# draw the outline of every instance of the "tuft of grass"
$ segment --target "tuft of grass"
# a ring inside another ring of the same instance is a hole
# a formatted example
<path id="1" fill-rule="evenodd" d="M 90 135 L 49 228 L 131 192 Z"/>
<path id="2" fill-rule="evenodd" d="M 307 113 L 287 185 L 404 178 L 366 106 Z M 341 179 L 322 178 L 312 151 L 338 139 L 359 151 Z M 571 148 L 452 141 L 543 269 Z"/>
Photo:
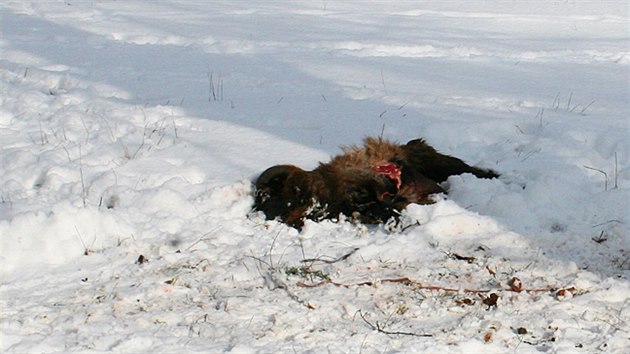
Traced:
<path id="1" fill-rule="evenodd" d="M 214 72 L 211 70 L 209 70 L 207 75 L 208 77 L 208 102 L 219 101 L 224 101 L 224 82 L 223 78 L 219 75 L 216 79 L 216 84 L 215 81 Z"/>
<path id="2" fill-rule="evenodd" d="M 593 100 L 585 105 L 578 104 L 572 105 L 573 95 L 573 91 L 569 95 L 565 108 L 565 111 L 571 113 L 578 113 L 579 115 L 586 116 L 586 111 L 597 101 Z M 561 103 L 560 94 L 559 92 L 554 99 L 553 103 L 551 108 L 555 111 L 559 111 Z"/>

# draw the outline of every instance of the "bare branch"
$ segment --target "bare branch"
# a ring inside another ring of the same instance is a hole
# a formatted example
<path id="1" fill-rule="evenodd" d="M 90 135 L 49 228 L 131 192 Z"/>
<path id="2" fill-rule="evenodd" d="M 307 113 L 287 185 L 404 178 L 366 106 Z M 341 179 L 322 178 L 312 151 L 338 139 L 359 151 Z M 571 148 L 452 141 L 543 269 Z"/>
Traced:
<path id="1" fill-rule="evenodd" d="M 373 324 L 367 320 L 362 311 L 358 310 L 357 312 L 362 319 L 372 330 L 388 335 L 403 335 L 421 337 L 433 337 L 433 334 L 423 333 L 419 333 L 399 331 L 390 331 L 385 329 L 386 326 L 382 326 L 378 321 Z"/>
<path id="2" fill-rule="evenodd" d="M 346 260 L 348 258 L 358 250 L 360 249 L 358 248 L 354 248 L 353 250 L 346 254 L 342 255 L 343 256 L 331 260 L 325 259 L 319 258 L 321 257 L 304 259 L 300 262 L 304 263 L 319 262 L 320 262 L 328 264 L 331 264 Z"/>

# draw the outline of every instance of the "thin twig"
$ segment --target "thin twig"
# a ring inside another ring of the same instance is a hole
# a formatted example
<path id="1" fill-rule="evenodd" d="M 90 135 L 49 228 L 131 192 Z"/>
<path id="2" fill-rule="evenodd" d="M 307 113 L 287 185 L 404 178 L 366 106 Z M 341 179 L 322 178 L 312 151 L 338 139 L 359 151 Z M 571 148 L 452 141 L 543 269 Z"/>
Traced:
<path id="1" fill-rule="evenodd" d="M 617 152 L 615 152 L 614 155 L 615 162 L 614 171 L 614 189 L 618 189 L 618 163 Z"/>
<path id="2" fill-rule="evenodd" d="M 213 79 L 213 73 L 211 70 L 208 74 L 209 88 L 209 95 L 208 100 L 209 102 L 214 101 L 216 101 L 216 94 Z"/>
<path id="3" fill-rule="evenodd" d="M 131 155 L 129 159 L 131 160 L 136 158 L 136 157 L 145 144 L 145 140 L 149 123 L 146 123 L 144 129 L 143 135 L 142 137 L 142 141 L 140 145 L 135 152 Z"/>
<path id="4" fill-rule="evenodd" d="M 560 93 L 558 92 L 552 104 L 552 108 L 556 111 L 558 110 L 560 104 L 560 100 L 559 97 Z"/>
<path id="5" fill-rule="evenodd" d="M 606 172 L 602 170 L 587 166 L 583 166 L 587 169 L 599 172 L 603 174 L 605 178 L 605 191 L 608 191 L 608 176 Z"/>
<path id="6" fill-rule="evenodd" d="M 317 308 L 306 300 L 302 299 L 295 293 L 280 279 L 276 277 L 275 273 L 271 270 L 265 274 L 265 280 L 274 286 L 274 288 L 270 288 L 271 290 L 280 289 L 284 290 L 289 297 L 293 300 L 311 310 Z"/>
<path id="7" fill-rule="evenodd" d="M 585 112 L 591 105 L 595 103 L 595 100 L 592 101 L 581 110 L 580 114 L 582 115 L 586 115 Z"/>
<path id="8" fill-rule="evenodd" d="M 320 262 L 328 264 L 331 264 L 346 260 L 348 258 L 358 250 L 360 249 L 358 248 L 354 248 L 353 250 L 348 253 L 341 256 L 335 259 L 330 260 L 326 259 L 323 259 L 319 257 L 315 258 L 304 259 L 300 262 L 304 263 L 319 262 Z"/>
<path id="9" fill-rule="evenodd" d="M 405 332 L 401 331 L 389 331 L 385 329 L 378 321 L 373 324 L 366 319 L 362 311 L 358 310 L 357 312 L 363 320 L 372 330 L 388 335 L 404 335 L 420 337 L 432 337 L 432 334 L 424 333 Z"/>
<path id="10" fill-rule="evenodd" d="M 74 225 L 75 230 L 78 237 L 84 249 L 84 254 L 85 256 L 89 255 L 90 250 L 85 243 L 76 225 Z"/>
<path id="11" fill-rule="evenodd" d="M 175 122 L 175 118 L 173 116 L 172 118 L 172 122 L 174 133 L 175 139 L 177 140 L 179 139 L 178 134 L 177 126 Z"/>
<path id="12" fill-rule="evenodd" d="M 208 236 L 217 232 L 220 228 L 221 227 L 217 227 L 206 233 L 199 238 L 186 248 L 184 251 L 188 251 L 192 248 L 199 243 L 208 239 L 207 236 Z"/>
<path id="13" fill-rule="evenodd" d="M 82 166 L 82 154 L 81 145 L 79 142 L 79 167 L 81 182 L 82 192 L 82 196 L 83 206 L 86 207 L 86 193 L 85 189 L 84 176 Z"/>
<path id="14" fill-rule="evenodd" d="M 39 122 L 40 138 L 41 144 L 42 146 L 46 144 L 48 141 L 48 140 L 45 133 L 43 131 L 42 125 L 41 121 Z"/>
<path id="15" fill-rule="evenodd" d="M 385 94 L 388 95 L 388 92 L 386 87 L 384 77 L 382 69 L 380 72 L 382 85 L 384 90 Z"/>

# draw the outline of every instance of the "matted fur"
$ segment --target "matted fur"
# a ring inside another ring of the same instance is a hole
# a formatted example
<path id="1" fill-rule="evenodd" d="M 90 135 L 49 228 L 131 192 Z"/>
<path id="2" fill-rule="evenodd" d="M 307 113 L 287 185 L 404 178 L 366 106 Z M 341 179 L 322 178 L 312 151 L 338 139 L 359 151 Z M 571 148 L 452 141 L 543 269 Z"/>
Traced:
<path id="1" fill-rule="evenodd" d="M 370 137 L 364 138 L 364 146 L 358 146 L 355 145 L 342 147 L 343 155 L 338 155 L 331 160 L 330 164 L 338 168 L 371 168 L 375 161 L 389 161 L 404 156 L 404 152 L 400 144 L 395 144 L 383 139 Z"/>
<path id="2" fill-rule="evenodd" d="M 296 166 L 288 165 L 273 166 L 262 173 L 257 180 L 254 210 L 263 211 L 267 219 L 277 219 L 295 227 L 301 227 L 305 218 L 319 220 L 327 218 L 336 218 L 343 214 L 365 223 L 380 223 L 398 215 L 410 203 L 426 204 L 433 202 L 430 195 L 444 191 L 439 184 L 452 174 L 471 173 L 482 178 L 493 178 L 498 176 L 495 172 L 467 165 L 461 160 L 451 156 L 440 154 L 422 139 L 413 140 L 404 145 L 398 144 L 379 138 L 367 137 L 362 146 L 348 146 L 342 147 L 343 154 L 337 156 L 327 163 L 322 163 L 312 171 L 305 171 Z"/>

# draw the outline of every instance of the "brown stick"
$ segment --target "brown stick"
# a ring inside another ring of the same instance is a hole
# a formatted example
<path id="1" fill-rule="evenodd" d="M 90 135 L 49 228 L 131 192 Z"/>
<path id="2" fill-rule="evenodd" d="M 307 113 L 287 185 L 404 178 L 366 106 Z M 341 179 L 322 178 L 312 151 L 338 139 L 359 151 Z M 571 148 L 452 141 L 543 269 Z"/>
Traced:
<path id="1" fill-rule="evenodd" d="M 313 288 L 329 284 L 334 286 L 347 288 L 359 286 L 372 286 L 376 283 L 404 283 L 402 284 L 413 286 L 418 289 L 423 289 L 437 291 L 476 293 L 474 294 L 488 293 L 492 291 L 500 291 L 517 292 L 517 291 L 511 288 L 493 289 L 470 289 L 466 288 L 462 289 L 458 288 L 454 288 L 432 285 L 424 285 L 407 277 L 402 277 L 398 278 L 387 278 L 375 281 L 367 281 L 350 284 L 346 284 L 334 282 L 333 280 L 327 279 L 317 283 L 311 284 L 307 284 L 301 281 L 296 283 L 297 286 L 305 288 Z M 558 288 L 556 287 L 548 287 L 544 288 L 522 289 L 518 292 L 548 292 Z"/>
<path id="2" fill-rule="evenodd" d="M 345 254 L 338 258 L 330 260 L 319 258 L 314 258 L 304 259 L 300 262 L 305 263 L 320 262 L 328 264 L 332 264 L 338 262 L 346 260 L 348 258 L 358 250 L 360 249 L 358 248 L 354 248 L 353 250 L 346 254 Z"/>

